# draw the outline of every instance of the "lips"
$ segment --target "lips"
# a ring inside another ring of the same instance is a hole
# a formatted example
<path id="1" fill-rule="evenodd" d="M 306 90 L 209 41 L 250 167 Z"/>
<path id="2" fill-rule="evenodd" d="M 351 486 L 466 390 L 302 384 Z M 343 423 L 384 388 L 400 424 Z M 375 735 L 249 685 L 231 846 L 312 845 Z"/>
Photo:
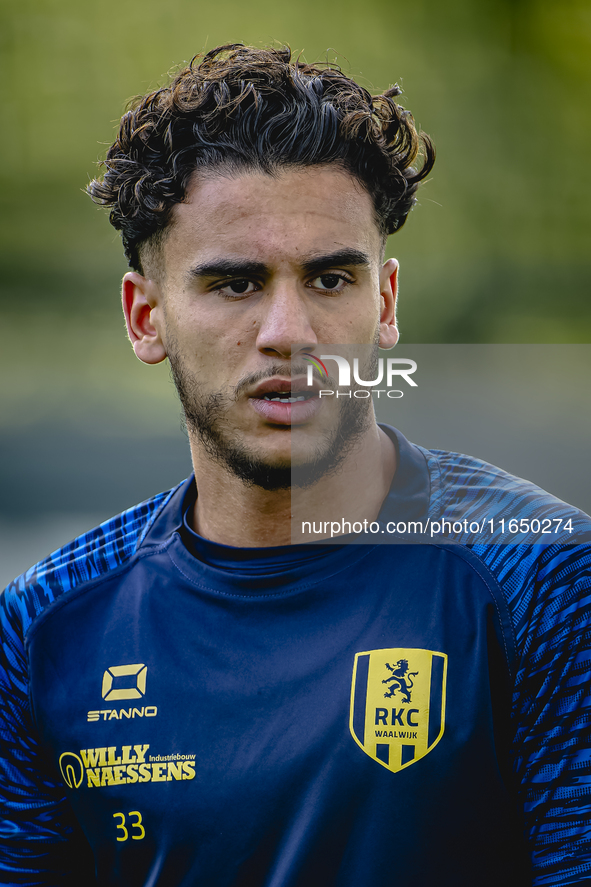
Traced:
<path id="1" fill-rule="evenodd" d="M 287 378 L 276 377 L 262 381 L 249 397 L 249 403 L 258 415 L 265 419 L 268 423 L 281 426 L 290 426 L 302 424 L 309 421 L 316 412 L 320 405 L 317 386 L 308 387 L 304 377 Z"/>

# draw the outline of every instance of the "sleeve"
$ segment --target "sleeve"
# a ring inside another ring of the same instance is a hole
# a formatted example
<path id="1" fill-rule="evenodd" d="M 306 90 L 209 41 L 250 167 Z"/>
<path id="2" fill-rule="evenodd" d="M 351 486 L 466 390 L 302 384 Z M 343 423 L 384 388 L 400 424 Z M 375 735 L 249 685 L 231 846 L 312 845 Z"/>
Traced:
<path id="1" fill-rule="evenodd" d="M 28 693 L 28 669 L 24 638 L 25 633 L 35 614 L 35 608 L 27 589 L 15 581 L 0 596 L 0 883 L 30 887 L 69 887 L 94 883 L 94 866 L 91 862 L 89 847 L 72 814 L 63 784 L 56 779 L 45 762 L 31 717 Z"/>
<path id="2" fill-rule="evenodd" d="M 569 547 L 556 545 L 547 547 L 532 546 L 521 559 L 505 549 L 506 586 L 515 624 L 519 655 L 513 704 L 514 734 L 513 757 L 524 814 L 526 834 L 531 849 L 534 887 L 591 883 L 591 545 Z"/>

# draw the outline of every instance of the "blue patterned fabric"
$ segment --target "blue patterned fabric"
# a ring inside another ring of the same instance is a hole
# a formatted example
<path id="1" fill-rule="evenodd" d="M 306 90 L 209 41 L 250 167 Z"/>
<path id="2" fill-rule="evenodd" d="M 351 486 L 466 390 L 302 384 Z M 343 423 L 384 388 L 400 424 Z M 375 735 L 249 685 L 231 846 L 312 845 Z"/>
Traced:
<path id="1" fill-rule="evenodd" d="M 527 833 L 531 841 L 536 885 L 568 884 L 586 880 L 591 870 L 591 702 L 589 682 L 591 671 L 591 569 L 589 546 L 564 547 L 555 546 L 525 548 L 475 546 L 474 550 L 500 579 L 513 617 L 519 659 L 513 699 L 513 719 L 515 726 L 513 753 L 515 771 L 519 779 Z"/>
<path id="2" fill-rule="evenodd" d="M 171 498 L 172 490 L 128 510 L 79 537 L 34 566 L 8 586 L 0 596 L 0 741 L 2 750 L 0 764 L 0 883 L 19 885 L 54 885 L 70 883 L 70 872 L 64 869 L 63 842 L 69 840 L 77 829 L 66 798 L 63 783 L 48 772 L 36 739 L 37 733 L 29 703 L 28 668 L 25 639 L 34 620 L 64 594 L 84 583 L 108 573 L 127 561 L 135 552 L 156 513 Z M 81 883 L 75 870 L 73 884 Z"/>
<path id="3" fill-rule="evenodd" d="M 561 885 L 587 882 L 591 874 L 591 545 L 496 545 L 473 541 L 469 545 L 483 561 L 502 587 L 512 619 L 519 658 L 513 698 L 514 737 L 512 753 L 533 861 L 535 885 Z M 428 514 L 435 520 L 444 516 L 452 519 L 459 509 L 467 521 L 505 512 L 512 517 L 519 502 L 519 517 L 534 518 L 544 514 L 580 522 L 578 512 L 529 483 L 463 454 L 423 450 L 429 469 L 432 493 Z"/>

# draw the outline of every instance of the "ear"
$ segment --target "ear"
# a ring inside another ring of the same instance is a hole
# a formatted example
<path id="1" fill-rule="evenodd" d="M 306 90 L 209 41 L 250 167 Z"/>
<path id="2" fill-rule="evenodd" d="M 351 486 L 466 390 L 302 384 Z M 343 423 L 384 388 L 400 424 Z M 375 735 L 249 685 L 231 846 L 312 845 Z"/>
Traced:
<path id="1" fill-rule="evenodd" d="M 399 333 L 396 323 L 396 303 L 398 291 L 398 263 L 396 259 L 390 259 L 385 262 L 380 272 L 380 292 L 382 307 L 380 316 L 379 339 L 379 347 L 389 349 L 395 346 L 398 341 Z"/>
<path id="2" fill-rule="evenodd" d="M 140 360 L 148 364 L 156 364 L 164 360 L 167 356 L 160 330 L 163 328 L 162 307 L 162 295 L 158 286 L 154 281 L 150 280 L 135 272 L 127 272 L 123 278 L 122 291 L 122 301 L 128 335 L 135 353 Z"/>

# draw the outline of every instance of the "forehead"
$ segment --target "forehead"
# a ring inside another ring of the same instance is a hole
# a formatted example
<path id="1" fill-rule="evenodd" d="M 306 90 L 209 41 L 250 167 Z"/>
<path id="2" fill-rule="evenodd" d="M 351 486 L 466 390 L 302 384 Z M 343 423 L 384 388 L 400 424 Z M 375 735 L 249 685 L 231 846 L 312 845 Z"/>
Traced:
<path id="1" fill-rule="evenodd" d="M 271 265 L 287 262 L 295 263 L 316 253 L 326 254 L 346 247 L 364 249 L 378 261 L 381 247 L 381 238 L 376 224 L 372 200 L 363 186 L 347 172 L 334 165 L 301 169 L 283 169 L 272 175 L 262 172 L 249 171 L 237 174 L 209 173 L 205 176 L 195 175 L 188 188 L 185 202 L 174 207 L 172 223 L 164 245 L 164 255 L 167 273 L 191 263 L 221 257 L 248 258 Z"/>

